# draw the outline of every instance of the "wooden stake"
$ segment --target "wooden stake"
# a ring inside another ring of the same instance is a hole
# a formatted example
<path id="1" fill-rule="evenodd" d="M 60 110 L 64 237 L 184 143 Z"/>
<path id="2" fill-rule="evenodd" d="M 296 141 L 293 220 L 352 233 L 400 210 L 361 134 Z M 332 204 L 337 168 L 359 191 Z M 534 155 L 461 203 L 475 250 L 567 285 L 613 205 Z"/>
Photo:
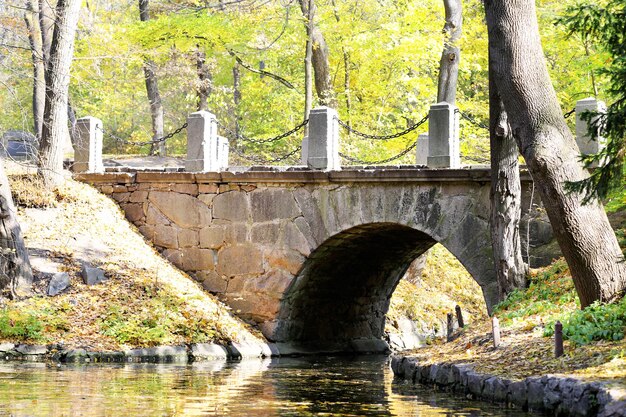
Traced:
<path id="1" fill-rule="evenodd" d="M 498 319 L 494 316 L 492 319 L 492 321 L 493 343 L 495 348 L 499 347 L 500 343 L 500 328 Z"/>
<path id="2" fill-rule="evenodd" d="M 563 355 L 564 352 L 563 343 L 562 324 L 559 320 L 555 324 L 554 338 L 555 346 L 555 357 L 557 358 Z"/>
<path id="3" fill-rule="evenodd" d="M 462 313 L 462 311 L 459 305 L 456 305 L 455 310 L 459 328 L 463 328 L 464 326 L 464 321 Z"/>

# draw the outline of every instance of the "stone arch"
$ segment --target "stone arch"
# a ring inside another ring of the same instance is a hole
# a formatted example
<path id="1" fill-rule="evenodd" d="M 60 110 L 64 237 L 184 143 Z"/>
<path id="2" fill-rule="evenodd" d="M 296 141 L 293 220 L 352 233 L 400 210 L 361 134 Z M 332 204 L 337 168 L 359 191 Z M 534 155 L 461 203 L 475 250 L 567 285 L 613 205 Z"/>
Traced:
<path id="1" fill-rule="evenodd" d="M 368 341 L 381 340 L 384 330 L 385 318 L 393 292 L 412 261 L 438 242 L 436 238 L 415 227 L 393 222 L 373 222 L 351 227 L 328 238 L 309 255 L 293 282 L 284 294 L 272 339 L 281 342 L 291 342 L 317 349 L 343 351 L 354 341 Z M 471 258 L 459 260 L 474 269 L 474 278 L 484 290 L 491 283 L 489 270 L 477 271 L 477 266 Z M 457 256 L 470 253 L 458 251 L 457 239 L 450 238 L 441 242 Z"/>

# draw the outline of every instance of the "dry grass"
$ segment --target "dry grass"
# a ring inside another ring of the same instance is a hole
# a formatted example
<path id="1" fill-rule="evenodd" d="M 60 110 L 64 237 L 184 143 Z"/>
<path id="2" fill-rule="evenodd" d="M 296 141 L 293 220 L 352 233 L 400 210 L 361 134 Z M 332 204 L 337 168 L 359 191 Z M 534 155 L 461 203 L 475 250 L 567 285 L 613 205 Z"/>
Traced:
<path id="1" fill-rule="evenodd" d="M 70 180 L 62 188 L 52 193 L 42 194 L 36 181 L 29 175 L 10 176 L 13 190 L 18 194 L 18 212 L 26 243 L 29 249 L 36 275 L 35 296 L 27 300 L 6 302 L 5 311 L 16 311 L 36 317 L 44 325 L 39 342 L 61 343 L 69 347 L 80 347 L 98 350 L 112 350 L 161 344 L 218 341 L 241 341 L 261 337 L 233 315 L 227 307 L 201 289 L 197 283 L 163 259 L 126 220 L 116 204 L 87 185 Z M 72 286 L 59 296 L 49 297 L 44 294 L 50 274 L 45 271 L 56 270 L 69 272 Z M 109 279 L 104 283 L 93 286 L 84 285 L 79 275 L 82 262 L 102 268 Z"/>

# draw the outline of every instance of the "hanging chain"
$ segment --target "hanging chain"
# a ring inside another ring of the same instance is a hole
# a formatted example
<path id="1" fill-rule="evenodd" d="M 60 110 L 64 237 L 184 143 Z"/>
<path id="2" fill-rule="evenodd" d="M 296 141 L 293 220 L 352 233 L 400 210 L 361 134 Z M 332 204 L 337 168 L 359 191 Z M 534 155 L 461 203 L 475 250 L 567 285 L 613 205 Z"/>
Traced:
<path id="1" fill-rule="evenodd" d="M 256 156 L 246 155 L 243 149 L 231 148 L 232 151 L 240 157 L 249 161 L 261 164 L 270 164 L 280 162 L 288 159 L 296 154 L 302 150 L 301 146 L 299 146 L 293 150 L 285 155 L 279 156 L 272 159 L 267 159 L 260 157 Z"/>
<path id="2" fill-rule="evenodd" d="M 415 148 L 417 144 L 417 140 L 409 146 L 398 154 L 394 156 L 385 159 L 373 161 L 368 161 L 346 155 L 346 154 L 339 152 L 339 155 L 346 160 L 355 163 L 365 165 L 375 165 L 382 164 L 396 160 L 404 156 Z"/>
<path id="3" fill-rule="evenodd" d="M 574 108 L 564 114 L 564 118 L 566 119 L 570 117 L 571 115 L 575 113 L 576 109 Z"/>
<path id="4" fill-rule="evenodd" d="M 457 108 L 455 111 L 461 115 L 461 117 L 467 120 L 472 124 L 480 128 L 488 131 L 489 127 L 483 123 L 479 121 L 478 121 L 473 117 Z"/>
<path id="5" fill-rule="evenodd" d="M 119 137 L 114 134 L 103 129 L 103 128 L 99 126 L 95 127 L 100 130 L 105 135 L 121 143 L 126 145 L 141 146 L 158 144 L 164 142 L 188 127 L 188 123 L 186 121 L 184 124 L 170 133 L 162 137 L 155 139 L 147 141 L 140 142 L 130 141 Z"/>
<path id="6" fill-rule="evenodd" d="M 241 139 L 248 142 L 256 144 L 263 144 L 277 141 L 289 136 L 297 132 L 309 123 L 309 119 L 305 119 L 305 120 L 296 126 L 291 130 L 274 137 L 269 138 L 261 139 L 250 138 L 246 136 L 232 130 L 227 126 L 217 121 L 218 126 L 222 127 L 227 133 L 238 140 Z"/>
<path id="7" fill-rule="evenodd" d="M 349 132 L 367 139 L 378 140 L 388 140 L 400 137 L 405 135 L 411 132 L 419 127 L 427 121 L 429 115 L 425 115 L 420 121 L 409 127 L 403 131 L 388 135 L 377 135 L 367 134 L 357 131 L 337 117 L 336 119 L 341 126 Z"/>

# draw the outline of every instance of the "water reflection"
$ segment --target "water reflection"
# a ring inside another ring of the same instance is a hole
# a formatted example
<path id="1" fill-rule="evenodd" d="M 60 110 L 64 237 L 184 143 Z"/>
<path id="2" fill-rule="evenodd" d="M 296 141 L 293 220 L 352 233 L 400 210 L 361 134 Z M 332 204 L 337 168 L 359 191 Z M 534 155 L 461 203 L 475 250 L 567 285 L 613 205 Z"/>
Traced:
<path id="1" fill-rule="evenodd" d="M 400 383 L 392 383 L 392 376 L 385 357 L 371 357 L 343 358 L 323 357 L 231 362 L 217 362 L 199 363 L 187 366 L 138 364 L 69 366 L 49 364 L 0 364 L 0 416 L 239 416 L 480 416 L 522 416 L 527 414 L 502 409 L 498 407 L 451 398 L 441 393 Z"/>

